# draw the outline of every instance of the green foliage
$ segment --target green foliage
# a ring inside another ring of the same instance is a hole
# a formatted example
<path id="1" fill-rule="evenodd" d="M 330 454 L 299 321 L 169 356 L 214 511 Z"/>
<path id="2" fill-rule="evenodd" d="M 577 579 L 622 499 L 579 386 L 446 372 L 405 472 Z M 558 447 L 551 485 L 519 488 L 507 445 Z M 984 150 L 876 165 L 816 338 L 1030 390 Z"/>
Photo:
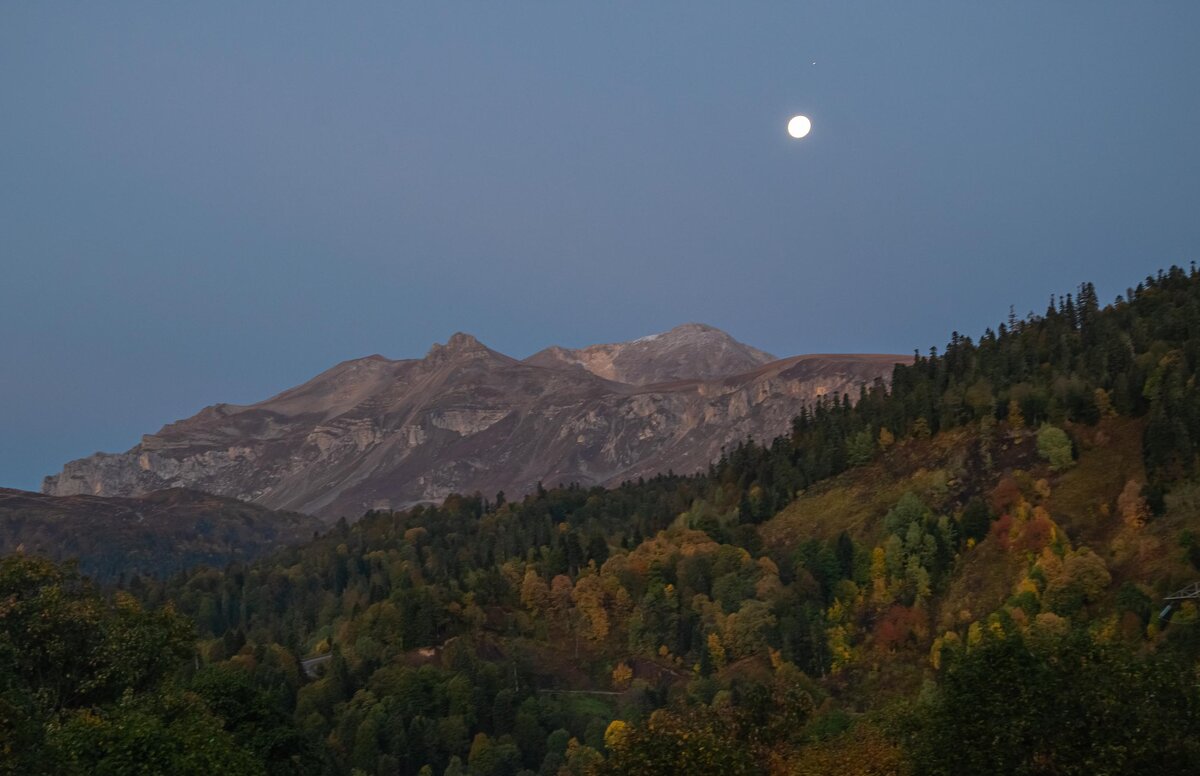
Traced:
<path id="1" fill-rule="evenodd" d="M 1081 631 L 1064 639 L 1032 644 L 1016 634 L 992 637 L 961 653 L 947 666 L 937 691 L 920 709 L 908 743 L 920 774 L 1068 774 L 1193 773 L 1200 767 L 1200 698 L 1194 682 L 1180 680 L 1180 673 L 1188 668 L 1159 659 L 1140 657 L 1117 645 L 1098 641 Z"/>
<path id="2" fill-rule="evenodd" d="M 0 773 L 43 774 L 206 774 L 218 769 L 233 774 L 263 773 L 263 764 L 224 730 L 224 721 L 212 714 L 201 698 L 167 681 L 194 649 L 191 625 L 168 608 L 147 611 L 127 594 L 118 594 L 113 601 L 102 597 L 70 567 L 59 567 L 47 561 L 18 555 L 0 559 L 0 753 Z"/>
<path id="3" fill-rule="evenodd" d="M 1037 447 L 1039 455 L 1049 462 L 1052 470 L 1059 471 L 1070 467 L 1074 462 L 1071 440 L 1063 430 L 1055 426 L 1044 424 L 1040 429 L 1037 435 Z"/>
<path id="4" fill-rule="evenodd" d="M 266 773 L 263 764 L 252 752 L 239 747 L 223 727 L 220 719 L 212 715 L 196 696 L 168 691 L 155 697 L 137 698 L 130 692 L 117 703 L 96 711 L 88 709 L 67 713 L 48 730 L 45 753 L 55 760 L 56 772 L 62 774 L 132 776 L 168 774 L 203 776 L 217 772 L 237 776 Z"/>
<path id="5" fill-rule="evenodd" d="M 977 497 L 970 500 L 964 509 L 961 521 L 961 527 L 963 538 L 979 542 L 986 536 L 990 528 L 992 517 L 986 503 L 983 499 Z"/>
<path id="6" fill-rule="evenodd" d="M 1119 612 L 1129 612 L 1136 616 L 1143 627 L 1148 623 L 1153 613 L 1154 603 L 1150 596 L 1133 583 L 1126 581 L 1117 592 L 1116 601 L 1116 607 Z"/>
<path id="7" fill-rule="evenodd" d="M 6 657 L 0 664 L 0 687 L 28 696 L 39 713 L 56 714 L 64 709 L 114 701 L 127 691 L 139 692 L 155 686 L 192 651 L 192 626 L 169 609 L 146 611 L 130 596 L 120 593 L 113 602 L 104 600 L 71 567 L 58 567 L 50 562 L 18 555 L 0 559 L 0 653 Z"/>
<path id="8" fill-rule="evenodd" d="M 296 728 L 285 709 L 293 702 L 289 693 L 280 699 L 256 682 L 251 672 L 231 665 L 207 665 L 188 681 L 188 689 L 199 697 L 213 714 L 221 718 L 225 729 L 232 734 L 237 744 L 254 755 L 270 774 L 319 773 L 320 755 L 315 746 Z"/>
<path id="9" fill-rule="evenodd" d="M 852 436 L 847 445 L 847 463 L 851 466 L 861 466 L 867 464 L 873 459 L 876 447 L 875 437 L 870 428 L 865 428 Z"/>
<path id="10" fill-rule="evenodd" d="M 884 545 L 886 567 L 889 579 L 899 589 L 901 602 L 909 605 L 926 601 L 935 587 L 941 583 L 949 569 L 958 547 L 956 532 L 949 518 L 936 516 L 914 493 L 907 491 L 885 517 L 884 525 L 889 535 Z"/>

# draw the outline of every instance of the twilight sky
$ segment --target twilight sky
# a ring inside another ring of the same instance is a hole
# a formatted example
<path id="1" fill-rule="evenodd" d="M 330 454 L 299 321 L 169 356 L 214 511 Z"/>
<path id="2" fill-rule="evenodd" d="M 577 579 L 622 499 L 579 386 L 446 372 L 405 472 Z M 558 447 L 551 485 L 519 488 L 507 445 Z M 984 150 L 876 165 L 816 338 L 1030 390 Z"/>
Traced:
<path id="1" fill-rule="evenodd" d="M 255 402 L 351 356 L 418 357 L 459 329 L 519 358 L 550 344 L 574 346 L 632 338 L 690 321 L 708 322 L 773 353 L 926 350 L 957 330 L 973 336 L 1016 309 L 1044 311 L 1048 295 L 1092 279 L 1105 301 L 1162 266 L 1200 258 L 1200 2 L 1169 3 L 517 3 L 325 4 L 5 3 L 0 6 L 0 485 L 33 489 L 71 457 L 129 448 L 144 434 L 213 402 Z M 812 117 L 813 131 L 803 142 L 788 139 L 785 122 L 796 112 Z"/>

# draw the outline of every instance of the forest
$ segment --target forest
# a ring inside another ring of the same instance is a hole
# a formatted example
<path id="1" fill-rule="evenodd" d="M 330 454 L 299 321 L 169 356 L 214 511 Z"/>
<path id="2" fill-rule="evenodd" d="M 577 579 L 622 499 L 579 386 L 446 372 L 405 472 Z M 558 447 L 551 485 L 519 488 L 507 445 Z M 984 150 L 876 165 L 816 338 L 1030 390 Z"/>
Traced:
<path id="1" fill-rule="evenodd" d="M 661 475 L 612 488 L 542 487 L 527 495 L 467 494 L 397 512 L 373 512 L 264 559 L 100 586 L 75 568 L 17 552 L 0 560 L 0 774 L 190 773 L 541 776 L 600 774 L 1115 774 L 1200 772 L 1200 618 L 1194 602 L 1163 599 L 1200 578 L 1200 392 L 1200 274 L 1194 266 L 1160 271 L 1103 306 L 1090 283 L 1049 302 L 1044 314 L 1009 318 L 975 339 L 958 334 L 855 396 L 832 397 L 803 410 L 783 437 L 739 442 L 702 473 Z"/>

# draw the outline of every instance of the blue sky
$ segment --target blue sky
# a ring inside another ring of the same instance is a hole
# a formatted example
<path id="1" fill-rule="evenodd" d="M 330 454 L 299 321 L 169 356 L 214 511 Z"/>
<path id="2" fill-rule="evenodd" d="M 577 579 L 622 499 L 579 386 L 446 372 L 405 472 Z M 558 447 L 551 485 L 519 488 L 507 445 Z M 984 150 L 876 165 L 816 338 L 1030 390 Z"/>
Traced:
<path id="1" fill-rule="evenodd" d="M 517 357 L 552 343 L 573 346 L 632 338 L 690 321 L 707 322 L 774 353 L 911 350 L 945 342 L 952 329 L 974 335 L 1009 312 L 1044 309 L 1048 295 L 1091 279 L 1106 300 L 1163 266 L 1200 257 L 1200 45 L 1200 3 L 687 3 L 147 4 L 4 3 L 0 16 L 0 485 L 34 489 L 66 460 L 100 450 L 124 450 L 160 426 L 212 403 L 257 401 L 344 359 L 373 353 L 415 358 L 459 329 Z M 797 112 L 813 118 L 813 132 L 801 142 L 787 138 L 785 124 Z"/>

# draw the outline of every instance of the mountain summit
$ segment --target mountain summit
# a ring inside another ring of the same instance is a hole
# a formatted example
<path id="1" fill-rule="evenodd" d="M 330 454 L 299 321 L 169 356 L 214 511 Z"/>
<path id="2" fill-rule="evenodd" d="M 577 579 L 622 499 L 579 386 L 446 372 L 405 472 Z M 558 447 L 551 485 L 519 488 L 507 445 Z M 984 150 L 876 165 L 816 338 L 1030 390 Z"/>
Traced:
<path id="1" fill-rule="evenodd" d="M 606 379 L 636 385 L 644 385 L 682 380 L 709 380 L 749 371 L 775 360 L 775 356 L 738 341 L 722 330 L 699 323 L 687 323 L 663 333 L 650 335 L 629 342 L 595 345 L 576 350 L 554 346 L 543 350 L 526 359 L 526 363 L 544 366 L 577 366 Z"/>
<path id="2" fill-rule="evenodd" d="M 442 362 L 453 360 L 497 358 L 511 361 L 512 359 L 488 348 L 472 335 L 457 331 L 444 345 L 435 343 L 427 353 L 426 360 Z"/>
<path id="3" fill-rule="evenodd" d="M 551 347 L 522 362 L 488 348 L 469 334 L 458 333 L 420 359 L 392 360 L 376 355 L 342 362 L 301 385 L 253 405 L 216 404 L 145 437 L 132 450 L 117 454 L 100 453 L 65 464 L 62 473 L 45 478 L 43 492 L 54 495 L 136 496 L 166 488 L 183 487 L 328 518 L 439 500 L 453 492 L 526 493 L 539 483 L 610 484 L 671 469 L 681 473 L 701 470 L 720 455 L 721 448 L 749 436 L 767 440 L 783 432 L 803 405 L 826 395 L 857 394 L 860 384 L 890 377 L 893 364 L 909 359 L 887 355 L 801 356 L 778 360 L 709 326 L 688 324 L 647 338 L 574 350 Z"/>

